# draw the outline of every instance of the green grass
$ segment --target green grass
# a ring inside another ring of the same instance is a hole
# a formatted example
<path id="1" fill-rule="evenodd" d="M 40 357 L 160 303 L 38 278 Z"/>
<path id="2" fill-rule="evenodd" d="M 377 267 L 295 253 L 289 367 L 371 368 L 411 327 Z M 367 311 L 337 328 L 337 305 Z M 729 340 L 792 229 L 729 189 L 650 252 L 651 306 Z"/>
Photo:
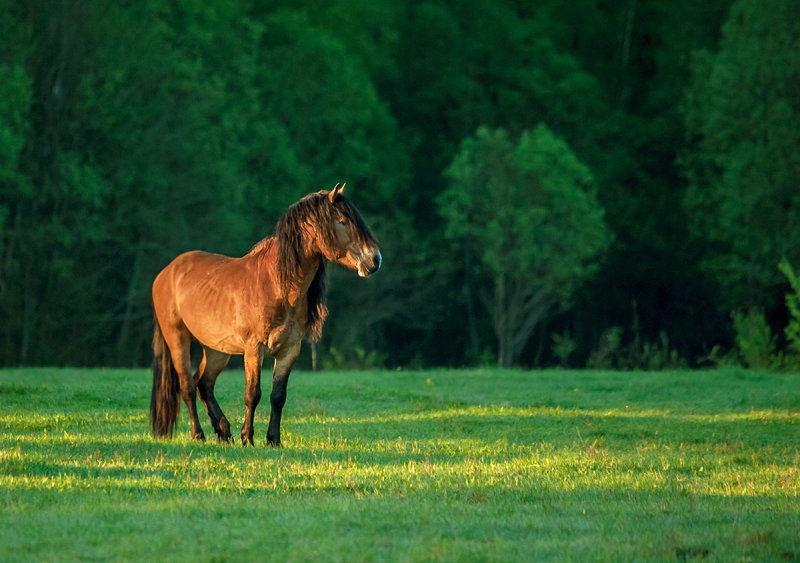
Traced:
<path id="1" fill-rule="evenodd" d="M 0 560 L 216 560 L 366 561 L 689 560 L 800 560 L 800 375 L 759 373 L 736 369 L 702 372 L 537 372 L 485 370 L 293 374 L 284 415 L 283 450 L 265 446 L 268 400 L 263 401 L 256 420 L 256 448 L 190 442 L 184 408 L 174 441 L 154 441 L 148 432 L 150 374 L 143 370 L 4 369 L 0 379 Z M 233 371 L 220 376 L 217 396 L 238 434 L 243 414 L 243 374 Z M 206 433 L 212 428 L 203 414 Z"/>

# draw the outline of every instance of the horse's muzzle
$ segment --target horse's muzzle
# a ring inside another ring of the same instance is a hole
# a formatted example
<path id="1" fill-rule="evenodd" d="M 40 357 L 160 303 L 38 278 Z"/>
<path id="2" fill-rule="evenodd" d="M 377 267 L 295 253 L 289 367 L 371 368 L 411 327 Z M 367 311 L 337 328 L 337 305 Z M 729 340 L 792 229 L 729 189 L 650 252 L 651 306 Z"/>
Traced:
<path id="1" fill-rule="evenodd" d="M 380 269 L 382 261 L 382 257 L 379 250 L 375 249 L 372 253 L 366 252 L 362 255 L 358 263 L 358 275 L 365 278 L 368 277 L 376 272 Z"/>

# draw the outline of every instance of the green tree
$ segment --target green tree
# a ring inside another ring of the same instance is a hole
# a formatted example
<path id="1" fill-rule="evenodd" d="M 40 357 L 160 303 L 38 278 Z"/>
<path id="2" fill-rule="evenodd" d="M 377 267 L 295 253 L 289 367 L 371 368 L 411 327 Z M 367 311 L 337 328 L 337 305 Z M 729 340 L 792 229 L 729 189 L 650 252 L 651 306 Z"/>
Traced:
<path id="1" fill-rule="evenodd" d="M 800 258 L 800 194 L 796 180 L 800 177 L 800 44 L 800 3 L 793 0 L 739 0 L 733 6 L 724 27 L 720 47 L 716 53 L 702 52 L 696 57 L 692 84 L 688 90 L 685 114 L 689 145 L 683 158 L 683 166 L 690 185 L 684 200 L 693 231 L 705 243 L 707 250 L 703 263 L 706 270 L 724 290 L 722 305 L 728 309 L 778 304 L 782 280 L 774 265 L 784 256 L 795 262 Z"/>
<path id="2" fill-rule="evenodd" d="M 794 269 L 787 259 L 783 258 L 779 264 L 779 269 L 786 277 L 790 285 L 790 291 L 785 294 L 785 302 L 789 315 L 789 321 L 784 331 L 787 345 L 787 365 L 792 369 L 797 369 L 800 365 L 800 281 Z"/>
<path id="3" fill-rule="evenodd" d="M 395 324 L 395 341 L 392 350 L 405 349 L 407 355 L 422 354 L 426 361 L 447 364 L 480 361 L 482 350 L 491 344 L 491 329 L 486 319 L 469 306 L 456 299 L 451 288 L 464 280 L 464 270 L 471 268 L 471 259 L 464 256 L 464 249 L 452 241 L 444 242 L 444 226 L 433 202 L 447 186 L 442 174 L 459 149 L 461 140 L 473 134 L 480 125 L 505 128 L 514 137 L 544 121 L 574 148 L 588 146 L 606 109 L 605 98 L 597 83 L 565 49 L 556 48 L 548 33 L 547 19 L 540 9 L 518 2 L 481 0 L 474 2 L 417 1 L 404 3 L 395 20 L 399 40 L 392 50 L 399 72 L 394 80 L 391 73 L 383 73 L 379 92 L 388 102 L 410 146 L 412 179 L 407 195 L 413 206 L 414 263 L 408 270 L 409 283 L 397 290 L 404 292 L 408 304 Z M 440 321 L 444 316 L 452 321 L 445 325 Z"/>
<path id="4" fill-rule="evenodd" d="M 530 131 L 523 132 L 515 145 L 504 130 L 480 127 L 475 136 L 463 140 L 460 151 L 446 171 L 449 186 L 439 199 L 439 208 L 447 224 L 446 236 L 462 240 L 476 256 L 478 274 L 487 281 L 483 293 L 483 300 L 489 311 L 498 345 L 498 366 L 508 367 L 516 363 L 533 330 L 558 304 L 566 302 L 578 285 L 595 270 L 599 254 L 607 248 L 611 238 L 603 219 L 603 210 L 598 203 L 592 185 L 592 174 L 574 155 L 564 140 L 555 135 L 543 124 Z"/>

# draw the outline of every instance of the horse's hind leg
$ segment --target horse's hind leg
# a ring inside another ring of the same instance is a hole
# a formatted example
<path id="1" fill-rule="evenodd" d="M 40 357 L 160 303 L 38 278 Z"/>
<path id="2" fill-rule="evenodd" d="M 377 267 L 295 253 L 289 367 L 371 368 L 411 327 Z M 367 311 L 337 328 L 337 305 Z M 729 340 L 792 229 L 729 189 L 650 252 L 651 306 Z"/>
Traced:
<path id="1" fill-rule="evenodd" d="M 201 399 L 205 405 L 218 441 L 232 442 L 232 436 L 230 430 L 230 424 L 221 409 L 214 395 L 214 388 L 217 377 L 227 364 L 230 356 L 218 351 L 205 347 L 203 357 L 197 373 L 196 382 L 198 391 Z"/>
<path id="2" fill-rule="evenodd" d="M 170 350 L 175 368 L 179 376 L 181 395 L 189 414 L 191 425 L 191 439 L 206 440 L 198 418 L 196 404 L 196 383 L 191 374 L 191 365 L 190 354 L 191 336 L 188 330 L 181 322 L 177 327 L 173 325 L 166 330 L 162 323 L 162 330 L 164 338 Z"/>

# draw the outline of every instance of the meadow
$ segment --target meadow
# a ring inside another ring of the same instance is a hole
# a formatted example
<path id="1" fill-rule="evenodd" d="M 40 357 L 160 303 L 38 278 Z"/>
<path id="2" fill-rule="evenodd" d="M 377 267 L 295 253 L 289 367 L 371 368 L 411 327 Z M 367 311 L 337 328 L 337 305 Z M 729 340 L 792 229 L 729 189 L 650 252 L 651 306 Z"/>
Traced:
<path id="1" fill-rule="evenodd" d="M 754 560 L 800 560 L 800 375 L 746 371 L 735 367 L 709 371 L 641 372 L 465 370 L 293 373 L 283 420 L 283 449 L 268 448 L 265 437 L 269 407 L 266 395 L 256 414 L 256 448 L 190 441 L 184 407 L 172 442 L 150 437 L 147 415 L 151 378 L 147 370 L 65 369 L 0 369 L 0 561 L 161 560 L 237 561 L 242 559 L 303 561 Z M 243 417 L 243 374 L 231 370 L 220 377 L 216 393 L 237 434 Z M 203 415 L 204 430 L 211 435 L 207 416 Z"/>

